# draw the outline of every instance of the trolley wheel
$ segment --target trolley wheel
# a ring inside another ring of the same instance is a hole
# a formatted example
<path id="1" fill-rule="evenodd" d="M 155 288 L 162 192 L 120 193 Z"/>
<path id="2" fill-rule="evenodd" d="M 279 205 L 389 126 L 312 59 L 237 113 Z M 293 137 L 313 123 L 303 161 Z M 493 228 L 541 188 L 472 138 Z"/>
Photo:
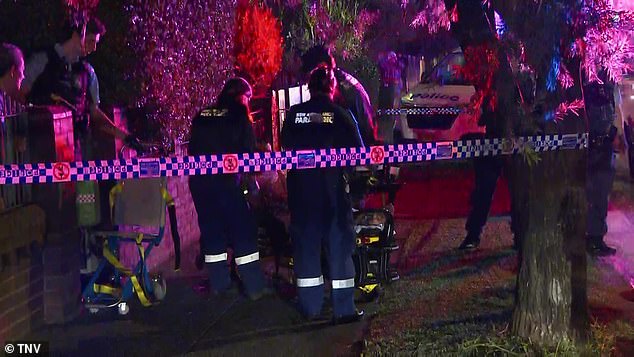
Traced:
<path id="1" fill-rule="evenodd" d="M 165 298 L 166 292 L 166 280 L 160 275 L 153 278 L 152 281 L 153 292 L 154 296 L 157 301 L 161 301 Z"/>
<path id="2" fill-rule="evenodd" d="M 128 304 L 126 302 L 122 302 L 118 304 L 118 313 L 121 315 L 126 315 L 128 314 L 130 309 L 129 308 Z"/>

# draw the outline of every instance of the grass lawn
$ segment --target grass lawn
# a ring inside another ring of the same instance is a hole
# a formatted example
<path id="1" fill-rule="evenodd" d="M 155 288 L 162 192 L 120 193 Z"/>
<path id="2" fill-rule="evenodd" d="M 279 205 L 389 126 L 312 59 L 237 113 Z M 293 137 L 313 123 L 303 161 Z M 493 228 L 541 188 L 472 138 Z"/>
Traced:
<path id="1" fill-rule="evenodd" d="M 491 219 L 483 233 L 481 246 L 478 251 L 467 253 L 455 251 L 464 235 L 464 219 L 436 221 L 401 221 L 396 224 L 401 250 L 394 258 L 401 274 L 401 280 L 386 287 L 380 300 L 377 314 L 372 318 L 366 331 L 364 355 L 388 355 L 399 354 L 427 356 L 434 355 L 500 356 L 531 355 L 634 356 L 634 303 L 628 300 L 631 289 L 627 281 L 606 262 L 589 259 L 588 286 L 589 307 L 592 323 L 592 338 L 584 347 L 561 345 L 549 350 L 537 348 L 528 341 L 522 341 L 510 335 L 509 326 L 513 309 L 515 280 L 517 272 L 517 254 L 511 248 L 512 240 L 508 222 L 503 219 Z"/>

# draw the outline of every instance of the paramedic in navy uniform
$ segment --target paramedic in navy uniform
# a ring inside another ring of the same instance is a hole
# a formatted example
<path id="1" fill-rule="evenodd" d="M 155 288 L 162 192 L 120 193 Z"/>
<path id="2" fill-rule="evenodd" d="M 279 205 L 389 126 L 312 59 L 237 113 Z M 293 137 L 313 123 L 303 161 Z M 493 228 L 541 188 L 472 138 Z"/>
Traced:
<path id="1" fill-rule="evenodd" d="M 233 289 L 228 263 L 227 246 L 232 246 L 236 265 L 247 295 L 251 300 L 257 300 L 269 292 L 265 285 L 265 280 L 259 262 L 259 255 L 256 239 L 257 230 L 254 217 L 241 190 L 239 174 L 223 174 L 221 175 L 197 175 L 189 177 L 189 184 L 197 214 L 201 234 L 200 239 L 205 261 L 210 275 L 210 286 L 213 294 L 221 294 Z M 188 153 L 193 156 L 202 155 L 254 152 L 256 143 L 254 132 L 250 121 L 249 102 L 252 92 L 251 87 L 247 81 L 238 77 L 226 82 L 214 106 L 203 110 L 193 119 Z"/>
<path id="2" fill-rule="evenodd" d="M 355 242 L 353 228 L 351 203 L 349 197 L 343 168 L 325 168 L 321 169 L 306 169 L 289 171 L 287 180 L 289 209 L 291 214 L 290 235 L 294 245 L 294 266 L 297 284 L 300 311 L 309 319 L 320 318 L 324 294 L 324 280 L 321 269 L 321 245 L 324 244 L 331 277 L 334 323 L 344 323 L 358 321 L 363 315 L 363 311 L 357 311 L 354 302 L 354 280 L 355 272 L 352 255 Z M 319 67 L 311 73 L 308 85 L 311 97 L 309 101 L 291 107 L 283 126 L 281 135 L 282 145 L 285 150 L 304 150 L 332 148 L 362 147 L 363 143 L 357 124 L 347 111 L 332 102 L 336 82 L 331 69 Z"/>

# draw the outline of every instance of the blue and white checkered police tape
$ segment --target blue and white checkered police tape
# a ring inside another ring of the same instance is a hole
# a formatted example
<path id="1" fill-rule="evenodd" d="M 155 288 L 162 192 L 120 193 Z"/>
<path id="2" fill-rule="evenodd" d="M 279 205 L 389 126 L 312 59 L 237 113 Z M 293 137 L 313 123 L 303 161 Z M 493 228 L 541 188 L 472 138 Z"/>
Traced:
<path id="1" fill-rule="evenodd" d="M 454 116 L 458 115 L 464 111 L 464 109 L 459 107 L 416 107 L 414 108 L 405 108 L 399 109 L 395 108 L 389 109 L 378 109 L 377 112 L 378 115 L 392 115 L 394 116 L 403 114 L 414 115 L 423 115 L 427 116 L 432 115 L 450 115 Z"/>
<path id="2" fill-rule="evenodd" d="M 524 137 L 513 139 L 480 139 L 440 142 L 428 142 L 400 145 L 374 146 L 370 147 L 298 151 L 264 152 L 234 154 L 133 159 L 23 164 L 6 165 L 0 166 L 0 185 L 105 180 L 156 177 L 210 175 L 281 170 L 374 165 L 393 163 L 407 163 L 440 160 L 463 159 L 477 157 L 516 154 L 527 146 L 538 152 L 565 149 L 579 149 L 587 147 L 588 138 L 587 134 L 568 134 L 564 135 L 547 135 Z"/>

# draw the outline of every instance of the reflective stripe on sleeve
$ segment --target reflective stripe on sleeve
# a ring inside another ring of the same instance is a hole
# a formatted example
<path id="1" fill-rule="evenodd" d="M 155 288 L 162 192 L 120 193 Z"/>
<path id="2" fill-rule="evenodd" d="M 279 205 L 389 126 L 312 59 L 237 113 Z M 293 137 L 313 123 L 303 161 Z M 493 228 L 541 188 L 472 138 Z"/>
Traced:
<path id="1" fill-rule="evenodd" d="M 236 265 L 242 265 L 257 261 L 259 260 L 259 252 L 255 252 L 255 253 L 240 257 L 236 257 L 235 259 Z"/>
<path id="2" fill-rule="evenodd" d="M 332 280 L 332 288 L 335 289 L 340 289 L 353 288 L 354 286 L 354 278 L 350 278 L 352 279 L 336 280 Z"/>
<path id="3" fill-rule="evenodd" d="M 213 263 L 217 262 L 226 261 L 227 259 L 227 253 L 221 253 L 223 254 L 211 255 L 205 255 L 205 263 Z"/>
<path id="4" fill-rule="evenodd" d="M 324 280 L 323 275 L 315 278 L 297 278 L 297 287 L 302 288 L 319 286 L 324 284 Z"/>

